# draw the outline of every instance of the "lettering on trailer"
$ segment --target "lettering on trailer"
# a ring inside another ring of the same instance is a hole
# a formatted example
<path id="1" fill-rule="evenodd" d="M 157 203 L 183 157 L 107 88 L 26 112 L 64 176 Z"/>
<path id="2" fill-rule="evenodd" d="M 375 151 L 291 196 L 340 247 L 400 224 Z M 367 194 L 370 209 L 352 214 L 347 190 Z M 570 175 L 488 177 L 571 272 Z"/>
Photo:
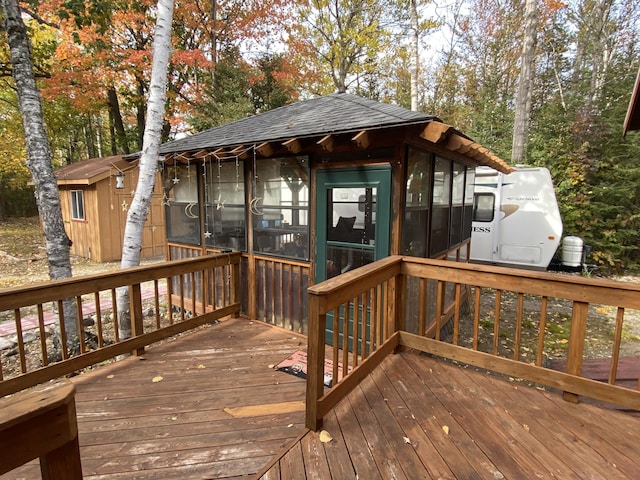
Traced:
<path id="1" fill-rule="evenodd" d="M 491 227 L 489 226 L 483 227 L 477 226 L 473 226 L 472 228 L 472 232 L 479 233 L 491 233 Z"/>

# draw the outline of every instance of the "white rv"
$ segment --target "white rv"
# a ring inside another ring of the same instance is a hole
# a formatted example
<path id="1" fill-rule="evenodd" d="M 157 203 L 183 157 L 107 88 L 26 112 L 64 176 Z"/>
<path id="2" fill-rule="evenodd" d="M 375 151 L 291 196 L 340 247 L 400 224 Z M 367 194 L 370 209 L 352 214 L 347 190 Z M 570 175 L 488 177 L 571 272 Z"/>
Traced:
<path id="1" fill-rule="evenodd" d="M 480 167 L 476 169 L 471 246 L 471 260 L 475 262 L 544 270 L 548 267 L 558 248 L 561 239 L 563 227 L 550 173 L 547 168 L 531 167 L 517 167 L 515 171 L 509 174 L 503 174 L 487 167 Z"/>

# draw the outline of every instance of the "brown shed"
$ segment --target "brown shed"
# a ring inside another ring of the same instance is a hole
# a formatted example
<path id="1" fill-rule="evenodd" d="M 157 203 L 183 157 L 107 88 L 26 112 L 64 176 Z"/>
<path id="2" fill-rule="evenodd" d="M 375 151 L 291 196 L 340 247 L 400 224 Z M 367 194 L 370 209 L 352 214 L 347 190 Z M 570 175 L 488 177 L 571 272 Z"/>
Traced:
<path id="1" fill-rule="evenodd" d="M 60 194 L 63 219 L 67 233 L 73 243 L 71 249 L 71 254 L 101 262 L 116 261 L 120 260 L 127 212 L 133 198 L 138 178 L 137 160 L 125 160 L 121 155 L 84 160 L 64 167 L 55 172 Z M 162 188 L 158 177 L 148 219 L 145 223 L 141 258 L 163 257 L 166 243 L 164 212 L 162 201 Z"/>
<path id="2" fill-rule="evenodd" d="M 306 334 L 306 289 L 310 285 L 390 255 L 397 254 L 468 261 L 474 203 L 473 189 L 476 165 L 487 165 L 506 173 L 512 170 L 506 163 L 450 125 L 432 116 L 346 94 L 334 94 L 288 105 L 165 144 L 161 147 L 167 224 L 168 259 L 172 260 L 227 250 L 242 251 L 242 304 L 247 315 Z"/>

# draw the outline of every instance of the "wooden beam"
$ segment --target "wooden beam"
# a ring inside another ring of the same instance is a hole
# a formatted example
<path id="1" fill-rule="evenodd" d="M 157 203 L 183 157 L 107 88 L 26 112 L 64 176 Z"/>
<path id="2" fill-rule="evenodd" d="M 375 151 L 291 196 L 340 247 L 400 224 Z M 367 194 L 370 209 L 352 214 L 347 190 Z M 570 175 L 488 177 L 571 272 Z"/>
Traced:
<path id="1" fill-rule="evenodd" d="M 286 149 L 292 153 L 296 154 L 300 152 L 302 149 L 302 145 L 300 141 L 296 138 L 292 138 L 288 140 L 282 143 L 282 144 Z"/>
<path id="2" fill-rule="evenodd" d="M 331 135 L 327 135 L 320 139 L 317 143 L 317 145 L 321 146 L 323 150 L 328 152 L 332 152 L 334 148 L 334 137 Z"/>
<path id="3" fill-rule="evenodd" d="M 202 158 L 209 154 L 209 150 L 205 149 L 203 149 L 193 154 L 193 157 L 198 158 Z"/>
<path id="4" fill-rule="evenodd" d="M 236 156 L 240 159 L 245 159 L 248 157 L 248 153 L 250 149 L 250 146 L 249 148 L 243 145 L 241 145 L 229 151 L 231 154 Z"/>
<path id="5" fill-rule="evenodd" d="M 368 148 L 371 143 L 371 139 L 369 133 L 369 131 L 365 130 L 363 130 L 353 137 L 352 140 L 358 147 L 364 149 Z"/>
<path id="6" fill-rule="evenodd" d="M 445 140 L 449 132 L 453 128 L 449 125 L 440 122 L 434 121 L 430 121 L 420 134 L 421 137 L 433 143 L 439 143 Z"/>
<path id="7" fill-rule="evenodd" d="M 454 134 L 449 136 L 448 140 L 445 146 L 448 150 L 457 152 L 462 154 L 466 154 L 471 149 L 473 145 L 472 141 L 464 138 L 456 134 Z"/>
<path id="8" fill-rule="evenodd" d="M 275 151 L 275 147 L 272 143 L 267 141 L 268 142 L 264 142 L 256 147 L 256 152 L 265 157 L 269 157 L 273 155 Z"/>

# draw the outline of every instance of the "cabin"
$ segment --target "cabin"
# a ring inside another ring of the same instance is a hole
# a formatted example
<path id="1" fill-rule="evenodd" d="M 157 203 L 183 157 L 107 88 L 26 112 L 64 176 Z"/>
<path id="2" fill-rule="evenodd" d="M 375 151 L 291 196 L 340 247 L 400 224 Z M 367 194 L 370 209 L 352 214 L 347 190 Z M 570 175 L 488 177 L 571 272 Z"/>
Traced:
<path id="1" fill-rule="evenodd" d="M 175 260 L 221 252 L 241 252 L 242 311 L 246 316 L 305 334 L 307 330 L 307 287 L 397 253 L 419 257 L 468 261 L 473 209 L 475 168 L 483 164 L 505 173 L 512 171 L 506 163 L 450 125 L 433 116 L 343 93 L 302 101 L 161 145 L 162 178 L 167 230 L 167 260 Z"/>
<path id="2" fill-rule="evenodd" d="M 68 235 L 72 242 L 71 254 L 100 262 L 120 261 L 127 213 L 137 185 L 138 175 L 137 160 L 125 159 L 121 156 L 88 159 L 68 165 L 55 172 L 59 189 L 63 220 Z M 160 258 L 164 255 L 166 241 L 164 215 L 160 181 L 158 177 L 149 213 L 144 229 L 141 258 Z"/>

